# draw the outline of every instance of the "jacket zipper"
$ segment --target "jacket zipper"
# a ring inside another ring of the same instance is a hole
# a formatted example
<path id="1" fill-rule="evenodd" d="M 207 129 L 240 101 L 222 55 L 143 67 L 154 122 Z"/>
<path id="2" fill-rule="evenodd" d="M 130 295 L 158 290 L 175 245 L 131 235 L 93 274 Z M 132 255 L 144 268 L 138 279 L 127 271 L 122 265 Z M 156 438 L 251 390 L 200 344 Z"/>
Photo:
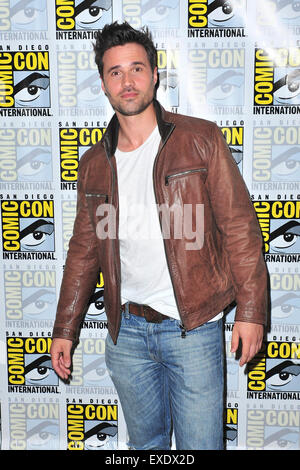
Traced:
<path id="1" fill-rule="evenodd" d="M 90 197 L 105 198 L 105 201 L 107 204 L 108 200 L 108 196 L 107 194 L 91 193 L 85 193 L 86 197 Z"/>
<path id="2" fill-rule="evenodd" d="M 171 281 L 173 288 L 174 295 L 181 322 L 180 325 L 181 331 L 181 337 L 184 338 L 186 337 L 186 329 L 184 325 L 182 320 L 180 311 L 178 301 L 174 287 L 174 283 L 172 277 L 169 261 L 166 252 L 165 243 L 165 239 L 163 239 L 163 242 L 165 254 L 166 259 Z M 174 127 L 172 127 L 169 132 L 165 139 L 165 140 L 158 152 L 155 158 L 153 168 L 153 184 L 156 203 L 157 204 L 158 204 L 156 187 L 155 182 L 155 171 L 157 163 L 158 157 L 171 134 L 174 129 Z M 162 227 L 161 227 L 161 231 L 162 231 Z M 160 227 L 161 223 L 160 221 Z"/>
<path id="3" fill-rule="evenodd" d="M 184 171 L 173 174 L 169 175 L 168 174 L 165 178 L 165 184 L 167 185 L 169 184 L 169 180 L 175 178 L 188 175 L 189 174 L 201 172 L 204 172 L 208 170 L 205 168 L 199 168 L 197 169 L 186 170 Z"/>
<path id="4" fill-rule="evenodd" d="M 195 169 L 187 170 L 172 174 L 165 177 L 165 185 L 167 186 L 169 185 L 169 181 L 178 177 L 185 176 L 189 174 L 195 174 L 193 173 L 204 172 L 208 170 L 205 168 L 197 168 L 199 169 Z M 167 261 L 169 270 L 174 292 L 174 295 L 176 300 L 177 306 L 180 315 L 180 311 L 178 305 L 178 300 L 177 300 L 173 282 L 170 269 L 168 260 L 166 255 L 166 257 Z M 181 318 L 181 325 L 180 323 L 181 333 L 181 337 L 184 338 L 186 337 L 186 329 Z M 165 240 L 164 242 L 164 248 L 165 246 Z"/>
<path id="5" fill-rule="evenodd" d="M 113 243 L 113 253 L 116 272 L 116 273 L 118 280 L 118 284 L 119 304 L 119 308 L 120 314 L 122 314 L 121 295 L 121 282 L 119 270 L 117 264 L 117 258 L 116 254 L 115 243 Z M 111 168 L 112 174 L 112 182 L 111 201 L 112 204 L 113 200 L 115 188 L 115 179 L 116 179 L 115 175 L 115 171 L 110 158 L 109 159 L 108 153 L 106 149 L 106 144 L 105 146 L 105 151 L 108 162 Z M 120 328 L 121 320 L 121 316 L 119 316 L 119 323 L 117 326 L 118 331 Z M 119 236 L 117 236 L 118 244 L 119 242 Z M 119 220 L 118 222 L 118 231 L 119 229 Z"/>

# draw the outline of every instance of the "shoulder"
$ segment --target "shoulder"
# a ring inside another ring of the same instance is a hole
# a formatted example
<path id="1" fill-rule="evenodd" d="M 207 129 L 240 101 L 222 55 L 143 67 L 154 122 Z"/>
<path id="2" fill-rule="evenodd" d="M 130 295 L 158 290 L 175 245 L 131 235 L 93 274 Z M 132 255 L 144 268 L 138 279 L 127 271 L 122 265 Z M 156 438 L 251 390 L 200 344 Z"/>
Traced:
<path id="1" fill-rule="evenodd" d="M 80 171 L 82 171 L 86 168 L 91 164 L 93 164 L 95 160 L 100 160 L 105 158 L 105 153 L 104 146 L 102 140 L 100 140 L 95 144 L 88 149 L 82 156 L 80 159 L 79 166 Z"/>
<path id="2" fill-rule="evenodd" d="M 218 126 L 214 122 L 201 118 L 174 113 L 168 112 L 166 110 L 165 114 L 166 120 L 175 124 L 177 132 L 183 132 L 194 133 L 207 136 L 211 135 L 219 130 Z"/>

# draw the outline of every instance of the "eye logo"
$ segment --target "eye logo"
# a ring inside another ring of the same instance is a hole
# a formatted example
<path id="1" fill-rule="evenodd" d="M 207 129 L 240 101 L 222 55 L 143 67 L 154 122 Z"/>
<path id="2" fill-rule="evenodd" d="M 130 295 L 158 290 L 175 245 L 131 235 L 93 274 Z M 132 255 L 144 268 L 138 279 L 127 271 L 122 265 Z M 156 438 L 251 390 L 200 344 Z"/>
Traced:
<path id="1" fill-rule="evenodd" d="M 7 0 L 1 2 L 0 31 L 43 31 L 47 30 L 47 0 L 37 0 L 25 1 Z"/>
<path id="2" fill-rule="evenodd" d="M 88 30 L 97 30 L 103 28 L 104 25 L 111 22 L 112 18 L 112 0 L 70 0 L 66 1 L 62 0 L 56 0 L 56 27 L 57 31 Z"/>
<path id="3" fill-rule="evenodd" d="M 188 0 L 188 26 L 190 29 L 205 28 L 244 28 L 245 24 L 246 10 L 246 0 Z"/>
<path id="4" fill-rule="evenodd" d="M 179 0 L 122 0 L 122 6 L 123 20 L 126 21 L 135 28 L 139 28 L 146 24 L 151 30 L 156 29 L 163 29 L 178 28 L 180 24 L 179 12 L 180 2 Z"/>
<path id="5" fill-rule="evenodd" d="M 48 75 L 35 72 L 30 74 L 26 74 L 24 78 L 21 78 L 21 73 L 19 76 L 21 80 L 16 83 L 14 91 L 15 106 L 19 107 L 26 106 L 40 106 L 45 107 L 49 105 L 49 86 L 50 80 Z"/>
<path id="6" fill-rule="evenodd" d="M 261 229 L 264 242 L 264 250 L 266 255 L 266 261 L 282 261 L 282 256 L 285 256 L 285 261 L 297 261 L 298 256 L 287 256 L 290 255 L 298 255 L 300 252 L 300 201 L 267 201 L 253 202 Z M 282 255 L 277 258 L 270 254 Z"/>

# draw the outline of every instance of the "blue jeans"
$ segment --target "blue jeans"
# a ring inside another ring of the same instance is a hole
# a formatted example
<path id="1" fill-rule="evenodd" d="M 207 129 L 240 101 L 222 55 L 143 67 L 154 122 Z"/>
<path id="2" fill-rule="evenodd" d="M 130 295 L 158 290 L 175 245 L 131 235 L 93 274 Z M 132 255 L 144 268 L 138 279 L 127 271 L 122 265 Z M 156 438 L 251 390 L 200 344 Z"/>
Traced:
<path id="1" fill-rule="evenodd" d="M 129 439 L 128 445 L 130 449 L 143 450 L 157 449 L 170 450 L 171 431 L 174 430 L 176 449 L 185 450 L 223 450 L 223 387 L 224 379 L 223 362 L 223 335 L 222 320 L 211 322 L 187 332 L 185 338 L 181 337 L 180 323 L 176 319 L 164 320 L 161 324 L 149 323 L 143 318 L 124 312 L 117 344 L 114 345 L 108 333 L 106 340 L 106 365 L 119 397 L 126 422 Z"/>

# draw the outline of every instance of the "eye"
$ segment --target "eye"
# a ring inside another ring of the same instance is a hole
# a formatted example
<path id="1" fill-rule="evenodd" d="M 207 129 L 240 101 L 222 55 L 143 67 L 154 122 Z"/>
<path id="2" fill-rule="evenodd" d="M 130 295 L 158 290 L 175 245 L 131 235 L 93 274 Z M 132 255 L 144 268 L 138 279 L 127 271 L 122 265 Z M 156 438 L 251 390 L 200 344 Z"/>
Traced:
<path id="1" fill-rule="evenodd" d="M 299 18 L 300 6 L 300 2 L 296 0 L 292 0 L 289 2 L 281 2 L 281 6 L 279 1 L 279 5 L 277 6 L 280 16 L 285 20 L 294 20 L 298 18 Z"/>
<path id="2" fill-rule="evenodd" d="M 300 310 L 300 298 L 297 294 L 291 293 L 287 294 L 283 294 L 276 298 L 275 299 L 273 294 L 272 297 L 271 305 L 272 311 L 272 316 L 279 319 L 282 318 L 286 318 L 294 314 L 298 314 Z"/>
<path id="3" fill-rule="evenodd" d="M 28 152 L 25 156 L 20 159 L 17 164 L 18 168 L 18 173 L 20 177 L 33 177 L 41 172 L 45 167 L 51 163 L 51 154 L 50 149 L 45 149 L 39 148 L 41 149 L 36 149 L 32 152 Z"/>
<path id="4" fill-rule="evenodd" d="M 271 167 L 272 171 L 275 175 L 282 176 L 287 176 L 292 175 L 297 172 L 300 166 L 300 153 L 298 147 L 287 147 L 287 150 L 280 152 L 272 161 Z M 281 150 L 281 147 L 278 148 Z"/>
<path id="5" fill-rule="evenodd" d="M 280 249 L 284 249 L 292 247 L 297 241 L 297 240 L 299 236 L 293 233 L 287 232 L 283 234 L 278 236 L 273 240 L 270 243 L 270 247 L 275 250 Z"/>
<path id="6" fill-rule="evenodd" d="M 36 230 L 30 234 L 24 237 L 22 241 L 22 244 L 29 246 L 35 246 L 41 244 L 45 240 L 46 236 L 46 234 L 41 231 Z"/>
<path id="7" fill-rule="evenodd" d="M 142 14 L 143 18 L 144 23 L 151 22 L 158 22 L 162 21 L 167 18 L 172 8 L 168 6 L 162 4 L 162 5 L 155 7 L 150 8 L 148 11 L 146 11 Z"/>
<path id="8" fill-rule="evenodd" d="M 230 69 L 225 72 L 221 72 L 216 76 L 214 69 L 208 69 L 207 100 L 213 103 L 218 103 L 222 101 L 228 100 L 229 98 L 233 99 L 233 95 L 236 102 L 243 100 L 243 91 L 244 77 L 243 73 Z"/>
<path id="9" fill-rule="evenodd" d="M 208 18 L 212 21 L 220 22 L 224 22 L 230 20 L 234 15 L 234 2 L 232 1 L 226 1 L 220 6 L 216 8 L 210 13 L 209 12 Z"/>
<path id="10" fill-rule="evenodd" d="M 276 388 L 288 385 L 295 377 L 299 376 L 300 372 L 300 364 L 295 363 L 289 359 L 278 364 L 271 369 L 266 373 L 266 383 L 269 388 Z"/>
<path id="11" fill-rule="evenodd" d="M 23 25 L 29 24 L 33 22 L 37 19 L 41 12 L 34 8 L 33 8 L 28 7 L 21 10 L 20 10 L 11 17 L 12 22 L 16 24 Z"/>
<path id="12" fill-rule="evenodd" d="M 38 381 L 46 379 L 50 374 L 52 369 L 49 368 L 49 367 L 42 365 L 41 365 L 36 368 L 32 370 L 26 374 L 26 378 L 31 381 Z"/>
<path id="13" fill-rule="evenodd" d="M 40 96 L 42 92 L 42 88 L 39 87 L 35 85 L 30 85 L 29 87 L 25 88 L 19 92 L 15 95 L 15 99 L 20 100 L 18 101 L 28 102 L 32 101 L 36 99 Z"/>
<path id="14" fill-rule="evenodd" d="M 55 293 L 52 292 L 45 289 L 41 289 L 27 297 L 23 302 L 23 313 L 31 315 L 38 315 L 44 312 L 55 302 L 56 298 Z"/>
<path id="15" fill-rule="evenodd" d="M 277 101 L 284 100 L 282 101 L 290 100 L 294 98 L 299 95 L 300 91 L 300 69 L 296 69 L 288 73 L 274 83 L 274 96 Z"/>
<path id="16" fill-rule="evenodd" d="M 98 433 L 97 434 L 97 438 L 98 440 L 103 442 L 104 441 L 108 440 L 109 436 L 108 436 L 105 434 L 100 432 Z"/>
<path id="17" fill-rule="evenodd" d="M 270 387 L 280 387 L 286 385 L 292 381 L 295 376 L 296 375 L 289 373 L 291 372 L 282 371 L 273 375 L 271 378 L 266 381 L 266 384 Z"/>
<path id="18" fill-rule="evenodd" d="M 76 20 L 80 23 L 85 24 L 90 24 L 94 23 L 99 20 L 102 16 L 105 10 L 104 9 L 97 6 L 92 6 L 87 9 L 83 10 L 81 13 L 76 16 Z"/>

